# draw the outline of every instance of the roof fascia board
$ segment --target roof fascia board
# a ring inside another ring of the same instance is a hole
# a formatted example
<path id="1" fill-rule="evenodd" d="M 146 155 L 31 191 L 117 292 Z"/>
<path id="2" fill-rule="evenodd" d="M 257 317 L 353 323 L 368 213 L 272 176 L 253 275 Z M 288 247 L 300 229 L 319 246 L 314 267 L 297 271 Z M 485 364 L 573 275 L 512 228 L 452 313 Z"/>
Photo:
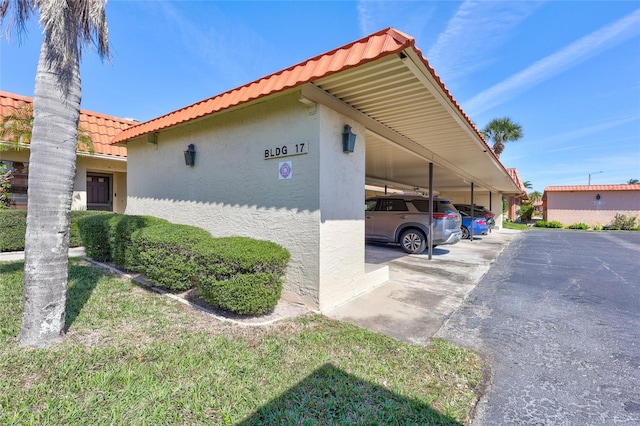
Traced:
<path id="1" fill-rule="evenodd" d="M 479 137 L 475 129 L 471 127 L 467 118 L 462 116 L 460 109 L 452 106 L 449 97 L 443 93 L 440 84 L 435 81 L 432 74 L 426 70 L 422 58 L 412 49 L 408 49 L 404 52 L 406 55 L 403 61 L 407 67 L 421 82 L 441 105 L 469 136 L 482 151 L 489 148 Z"/>
<path id="2" fill-rule="evenodd" d="M 301 95 L 305 98 L 324 105 L 340 113 L 365 125 L 368 130 L 375 133 L 379 137 L 386 141 L 411 154 L 442 167 L 449 169 L 455 174 L 462 178 L 473 182 L 478 185 L 496 192 L 507 193 L 498 189 L 474 176 L 470 175 L 463 169 L 439 156 L 430 150 L 403 136 L 398 133 L 331 95 L 320 88 L 310 83 L 301 86 Z"/>
<path id="3" fill-rule="evenodd" d="M 81 151 L 79 151 L 75 154 L 78 156 L 94 158 L 123 162 L 127 161 L 126 157 L 106 155 L 107 154 L 98 154 Z M 25 150 L 30 151 L 30 145 L 22 143 L 17 146 L 11 142 L 0 141 L 0 146 L 6 147 L 10 150 Z"/>

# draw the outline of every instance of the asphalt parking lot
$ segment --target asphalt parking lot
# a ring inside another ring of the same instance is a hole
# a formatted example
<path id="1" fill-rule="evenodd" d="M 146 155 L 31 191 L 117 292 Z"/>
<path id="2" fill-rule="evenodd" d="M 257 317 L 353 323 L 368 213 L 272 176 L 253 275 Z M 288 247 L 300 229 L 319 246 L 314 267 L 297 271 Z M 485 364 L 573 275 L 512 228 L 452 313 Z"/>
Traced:
<path id="1" fill-rule="evenodd" d="M 430 339 L 461 304 L 489 269 L 491 264 L 513 239 L 521 235 L 521 231 L 503 230 L 494 230 L 491 234 L 474 237 L 474 241 L 463 240 L 454 245 L 437 246 L 433 251 L 433 258 L 429 261 L 427 252 L 417 255 L 408 255 L 399 247 L 384 245 L 367 244 L 365 261 L 369 264 L 389 265 L 390 281 L 326 313 L 329 317 L 352 323 L 403 341 L 424 345 L 428 344 Z"/>
<path id="2" fill-rule="evenodd" d="M 470 348 L 482 354 L 490 368 L 491 374 L 477 409 L 472 425 L 640 425 L 640 308 L 640 232 L 621 231 L 593 232 L 562 230 L 536 230 L 523 233 L 496 262 L 456 312 L 438 332 L 438 336 Z"/>

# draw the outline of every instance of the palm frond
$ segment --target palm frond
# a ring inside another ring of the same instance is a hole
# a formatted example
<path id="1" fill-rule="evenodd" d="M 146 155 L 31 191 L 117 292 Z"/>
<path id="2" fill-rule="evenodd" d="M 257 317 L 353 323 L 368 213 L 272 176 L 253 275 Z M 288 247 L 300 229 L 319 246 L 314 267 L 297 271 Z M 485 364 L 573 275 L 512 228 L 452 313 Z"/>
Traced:
<path id="1" fill-rule="evenodd" d="M 24 103 L 15 108 L 11 108 L 9 113 L 4 112 L 0 118 L 0 141 L 8 143 L 15 149 L 20 149 L 25 145 L 31 143 L 31 132 L 33 124 L 33 108 L 31 104 Z"/>
<path id="2" fill-rule="evenodd" d="M 9 148 L 19 150 L 30 144 L 31 140 L 33 123 L 33 106 L 29 103 L 21 103 L 15 108 L 11 108 L 9 113 L 3 111 L 0 120 L 0 151 Z M 93 141 L 89 132 L 81 126 L 78 126 L 77 141 L 79 149 L 93 154 L 95 153 Z"/>
<path id="3" fill-rule="evenodd" d="M 0 0 L 0 21 L 8 20 L 6 31 L 7 39 L 12 30 L 15 25 L 16 30 L 18 37 L 26 31 L 26 23 L 29 19 L 35 8 L 35 2 L 32 0 Z"/>

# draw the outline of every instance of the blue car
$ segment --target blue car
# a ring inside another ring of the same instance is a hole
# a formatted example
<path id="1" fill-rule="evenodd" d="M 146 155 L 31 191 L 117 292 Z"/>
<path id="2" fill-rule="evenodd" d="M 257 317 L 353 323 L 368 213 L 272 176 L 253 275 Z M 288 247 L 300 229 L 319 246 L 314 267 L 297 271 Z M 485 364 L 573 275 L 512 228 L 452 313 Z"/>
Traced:
<path id="1" fill-rule="evenodd" d="M 489 228 L 486 221 L 485 217 L 474 217 L 473 235 L 483 235 L 488 234 Z M 461 226 L 462 234 L 462 239 L 466 239 L 470 238 L 470 233 L 471 217 L 463 212 L 460 212 L 462 216 L 462 222 Z"/>

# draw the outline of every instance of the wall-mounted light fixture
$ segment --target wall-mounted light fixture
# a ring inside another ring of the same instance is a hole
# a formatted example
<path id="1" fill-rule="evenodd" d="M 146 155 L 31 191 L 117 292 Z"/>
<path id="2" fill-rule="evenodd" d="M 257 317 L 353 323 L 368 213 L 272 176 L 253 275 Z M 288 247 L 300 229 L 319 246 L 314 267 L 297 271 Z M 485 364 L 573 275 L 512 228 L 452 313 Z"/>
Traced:
<path id="1" fill-rule="evenodd" d="M 188 166 L 194 166 L 195 162 L 195 157 L 196 153 L 195 149 L 194 144 L 189 144 L 187 149 L 184 153 L 185 164 Z"/>
<path id="2" fill-rule="evenodd" d="M 356 134 L 351 131 L 351 125 L 345 125 L 344 130 L 342 134 L 343 152 L 346 153 L 350 153 L 354 152 L 356 138 Z"/>
<path id="3" fill-rule="evenodd" d="M 601 195 L 599 194 L 596 195 L 596 200 L 600 200 L 601 199 Z"/>

